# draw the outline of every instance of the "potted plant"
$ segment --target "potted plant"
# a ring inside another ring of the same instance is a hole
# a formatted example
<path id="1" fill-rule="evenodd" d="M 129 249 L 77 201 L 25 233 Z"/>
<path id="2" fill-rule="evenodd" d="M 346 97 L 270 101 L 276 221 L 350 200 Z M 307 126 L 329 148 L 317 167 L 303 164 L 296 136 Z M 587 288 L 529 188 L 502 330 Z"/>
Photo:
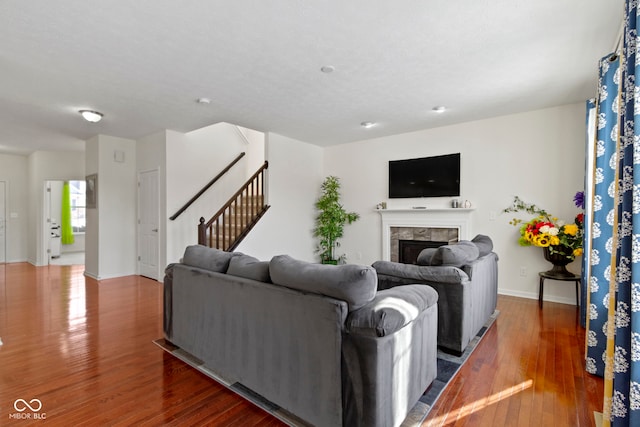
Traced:
<path id="1" fill-rule="evenodd" d="M 316 226 L 313 232 L 315 237 L 319 238 L 317 252 L 319 252 L 322 264 L 336 264 L 345 258 L 345 254 L 336 258 L 335 250 L 339 245 L 338 239 L 343 236 L 344 229 L 344 225 L 348 223 L 350 224 L 359 219 L 359 214 L 352 212 L 347 212 L 340 202 L 340 185 L 339 178 L 334 176 L 328 176 L 321 185 L 322 194 L 315 203 L 315 207 L 319 212 L 316 218 Z"/>

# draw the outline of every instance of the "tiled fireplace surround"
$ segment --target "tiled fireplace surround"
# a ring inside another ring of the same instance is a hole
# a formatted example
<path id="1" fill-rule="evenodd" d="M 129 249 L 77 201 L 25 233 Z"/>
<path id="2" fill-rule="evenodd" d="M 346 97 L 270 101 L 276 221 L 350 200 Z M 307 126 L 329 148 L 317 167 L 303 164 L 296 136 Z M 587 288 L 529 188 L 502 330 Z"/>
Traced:
<path id="1" fill-rule="evenodd" d="M 383 250 L 382 259 L 389 261 L 399 261 L 399 240 L 411 240 L 441 242 L 448 242 L 454 240 L 470 240 L 471 213 L 475 209 L 453 208 L 441 208 L 439 209 L 391 209 L 379 210 L 382 220 L 382 244 Z"/>
<path id="2" fill-rule="evenodd" d="M 390 260 L 394 262 L 399 262 L 400 244 L 400 240 L 437 242 L 440 243 L 447 243 L 459 240 L 458 236 L 459 232 L 459 228 L 415 227 L 390 227 Z"/>

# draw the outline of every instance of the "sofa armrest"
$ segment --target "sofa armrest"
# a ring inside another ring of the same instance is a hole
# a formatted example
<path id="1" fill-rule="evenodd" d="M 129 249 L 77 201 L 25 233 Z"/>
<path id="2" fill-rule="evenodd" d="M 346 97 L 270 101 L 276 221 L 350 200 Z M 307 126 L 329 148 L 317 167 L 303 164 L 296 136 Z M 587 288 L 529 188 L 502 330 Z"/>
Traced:
<path id="1" fill-rule="evenodd" d="M 347 318 L 345 325 L 345 330 L 350 333 L 376 337 L 382 337 L 390 335 L 399 330 L 416 319 L 423 311 L 436 304 L 439 296 L 435 290 L 427 286 L 415 284 L 378 291 L 374 299 L 361 308 L 351 312 Z"/>
<path id="2" fill-rule="evenodd" d="M 377 261 L 372 265 L 378 274 L 414 280 L 420 282 L 427 282 L 444 283 L 459 284 L 469 281 L 469 276 L 462 269 L 451 266 L 421 266 L 409 264 L 405 264 L 387 261 Z"/>

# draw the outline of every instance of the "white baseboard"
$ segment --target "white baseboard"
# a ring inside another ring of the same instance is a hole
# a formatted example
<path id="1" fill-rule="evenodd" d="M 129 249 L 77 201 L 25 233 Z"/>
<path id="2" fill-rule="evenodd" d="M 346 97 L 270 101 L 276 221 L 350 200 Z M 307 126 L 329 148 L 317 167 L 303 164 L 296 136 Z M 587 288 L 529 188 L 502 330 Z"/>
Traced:
<path id="1" fill-rule="evenodd" d="M 524 298 L 538 300 L 538 293 L 516 291 L 504 289 L 498 289 L 498 294 L 504 295 Z M 559 303 L 570 305 L 575 305 L 575 301 L 573 298 L 559 297 L 551 295 L 544 295 L 543 301 Z"/>

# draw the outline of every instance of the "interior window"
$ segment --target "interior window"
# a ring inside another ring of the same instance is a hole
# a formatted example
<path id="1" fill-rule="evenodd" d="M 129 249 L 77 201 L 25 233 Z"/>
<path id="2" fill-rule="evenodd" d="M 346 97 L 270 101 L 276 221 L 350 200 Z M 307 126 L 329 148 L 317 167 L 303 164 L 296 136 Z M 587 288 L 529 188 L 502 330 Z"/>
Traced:
<path id="1" fill-rule="evenodd" d="M 69 181 L 71 205 L 71 218 L 72 228 L 74 233 L 84 233 L 86 228 L 86 185 L 85 181 Z"/>

